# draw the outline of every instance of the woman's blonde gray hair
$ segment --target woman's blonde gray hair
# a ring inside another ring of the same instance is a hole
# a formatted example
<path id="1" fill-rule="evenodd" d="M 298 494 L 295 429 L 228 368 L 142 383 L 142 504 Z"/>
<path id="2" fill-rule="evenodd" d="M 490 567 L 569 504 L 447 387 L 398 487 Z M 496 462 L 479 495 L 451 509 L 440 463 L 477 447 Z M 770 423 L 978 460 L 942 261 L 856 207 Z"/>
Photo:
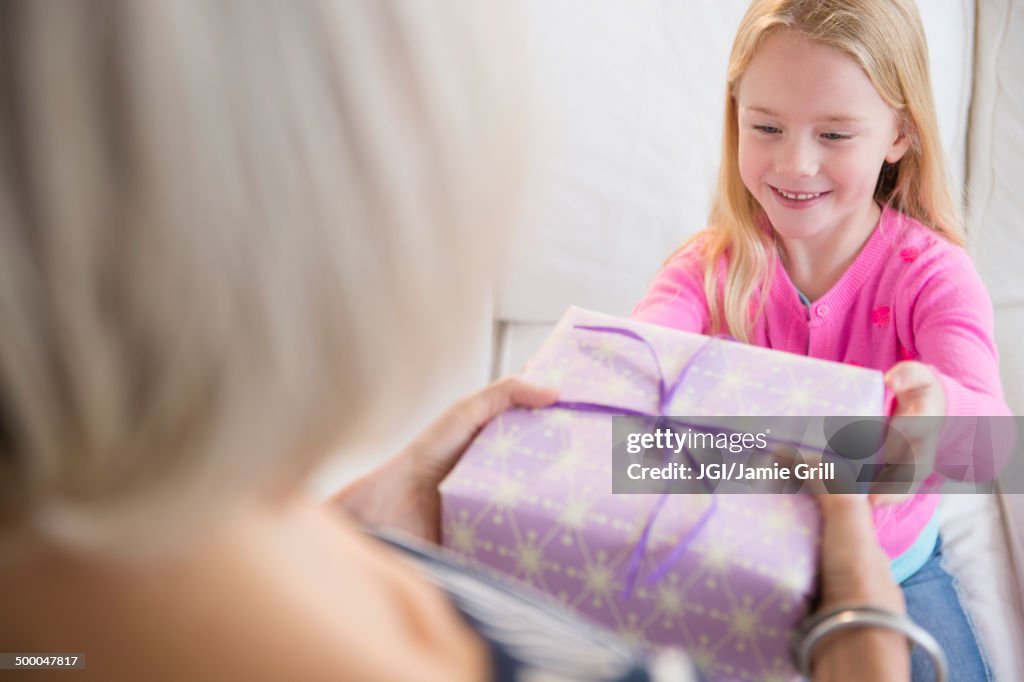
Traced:
<path id="1" fill-rule="evenodd" d="M 8 538 L 25 529 L 64 546 L 111 548 L 182 536 L 247 495 L 260 494 L 286 477 L 299 477 L 336 444 L 372 426 L 386 397 L 396 419 L 445 347 L 456 346 L 472 322 L 459 312 L 476 302 L 495 234 L 491 224 L 506 221 L 522 151 L 520 95 L 502 20 L 470 3 L 326 2 L 315 0 L 175 0 L 171 2 L 0 1 L 0 353 L 0 521 Z"/>

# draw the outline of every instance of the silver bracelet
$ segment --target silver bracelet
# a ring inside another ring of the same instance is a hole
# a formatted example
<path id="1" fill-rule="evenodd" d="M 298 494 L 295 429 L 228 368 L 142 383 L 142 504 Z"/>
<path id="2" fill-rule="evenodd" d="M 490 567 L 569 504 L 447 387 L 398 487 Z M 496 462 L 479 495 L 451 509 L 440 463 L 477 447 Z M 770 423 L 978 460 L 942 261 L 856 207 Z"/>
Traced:
<path id="1" fill-rule="evenodd" d="M 919 645 L 931 659 L 937 682 L 946 682 L 948 675 L 948 666 L 946 658 L 938 643 L 931 634 L 916 624 L 907 616 L 869 605 L 854 604 L 840 606 L 810 616 L 802 623 L 795 636 L 791 652 L 798 671 L 806 678 L 811 677 L 811 659 L 815 648 L 823 639 L 843 630 L 866 627 L 881 627 L 899 632 L 906 636 L 911 644 Z"/>

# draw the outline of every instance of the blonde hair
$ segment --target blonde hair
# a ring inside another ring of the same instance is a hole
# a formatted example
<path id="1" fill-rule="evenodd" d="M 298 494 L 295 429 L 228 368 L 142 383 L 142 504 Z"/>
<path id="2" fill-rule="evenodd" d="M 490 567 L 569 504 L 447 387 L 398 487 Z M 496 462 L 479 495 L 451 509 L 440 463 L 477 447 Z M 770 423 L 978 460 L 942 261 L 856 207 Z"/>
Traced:
<path id="1" fill-rule="evenodd" d="M 397 420 L 425 378 L 433 377 L 477 319 L 463 312 L 477 304 L 496 234 L 491 225 L 507 220 L 522 159 L 522 97 L 504 19 L 466 3 L 175 0 L 171 2 L 25 2 L 0 5 L 0 320 L 0 517 L 8 540 L 27 531 L 64 546 L 126 550 L 180 539 L 243 499 L 304 475 L 332 447 L 389 418 Z"/>
<path id="2" fill-rule="evenodd" d="M 754 318 L 762 312 L 750 304 L 755 299 L 763 306 L 776 253 L 763 211 L 741 180 L 738 163 L 738 113 L 736 99 L 738 84 L 759 45 L 770 33 L 783 29 L 794 31 L 811 40 L 843 51 L 861 66 L 884 101 L 896 112 L 902 129 L 910 138 L 910 148 L 893 167 L 882 167 L 874 199 L 918 220 L 961 247 L 965 240 L 961 207 L 953 198 L 938 130 L 929 75 L 927 48 L 922 22 L 912 0 L 754 0 L 742 20 L 729 59 L 725 104 L 722 159 L 707 229 L 697 236 L 705 260 L 705 289 L 711 316 L 711 334 L 725 331 L 748 342 Z M 724 287 L 719 284 L 724 260 Z"/>

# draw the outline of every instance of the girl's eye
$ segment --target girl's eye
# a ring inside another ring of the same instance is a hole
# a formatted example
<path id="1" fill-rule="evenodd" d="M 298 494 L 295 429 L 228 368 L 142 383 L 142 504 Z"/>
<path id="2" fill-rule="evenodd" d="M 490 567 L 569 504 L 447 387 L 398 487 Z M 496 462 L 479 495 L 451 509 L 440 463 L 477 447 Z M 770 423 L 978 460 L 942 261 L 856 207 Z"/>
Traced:
<path id="1" fill-rule="evenodd" d="M 756 125 L 752 127 L 756 130 L 766 134 L 772 135 L 777 134 L 782 132 L 778 127 L 763 125 Z"/>
<path id="2" fill-rule="evenodd" d="M 852 138 L 853 135 L 830 132 L 826 133 L 821 134 L 826 140 L 833 141 L 847 140 Z"/>

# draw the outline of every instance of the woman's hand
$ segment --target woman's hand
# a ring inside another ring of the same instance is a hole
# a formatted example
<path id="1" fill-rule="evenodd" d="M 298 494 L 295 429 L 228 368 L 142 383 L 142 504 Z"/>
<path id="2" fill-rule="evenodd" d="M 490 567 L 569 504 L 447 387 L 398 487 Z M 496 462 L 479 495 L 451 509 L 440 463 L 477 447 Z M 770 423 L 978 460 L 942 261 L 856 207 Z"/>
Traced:
<path id="1" fill-rule="evenodd" d="M 822 610 L 849 603 L 868 604 L 903 614 L 905 607 L 902 592 L 892 578 L 889 560 L 878 541 L 874 524 L 871 504 L 865 495 L 823 493 L 816 496 L 822 511 L 823 519 L 821 542 L 821 597 L 819 606 Z"/>
<path id="2" fill-rule="evenodd" d="M 891 576 L 890 564 L 877 539 L 870 502 L 862 494 L 817 494 L 823 515 L 821 554 L 821 598 L 819 608 L 825 610 L 844 605 L 870 605 L 901 614 L 905 614 L 905 604 L 902 592 Z M 878 628 L 864 628 L 843 632 L 823 640 L 814 652 L 812 662 L 813 678 L 816 682 L 865 679 L 888 680 L 909 680 L 910 670 L 909 649 L 903 634 Z"/>
<path id="3" fill-rule="evenodd" d="M 505 377 L 456 402 L 399 453 L 370 473 L 344 489 L 331 500 L 331 504 L 339 505 L 367 524 L 397 529 L 433 542 L 440 540 L 440 497 L 437 487 L 455 465 L 479 430 L 494 417 L 512 407 L 540 408 L 554 403 L 559 396 L 556 390 L 533 385 L 517 377 Z"/>
<path id="4" fill-rule="evenodd" d="M 883 461 L 886 465 L 872 487 L 871 499 L 874 504 L 893 504 L 907 499 L 934 470 L 939 436 L 942 421 L 933 417 L 944 417 L 946 410 L 945 395 L 937 374 L 931 366 L 916 361 L 906 361 L 897 364 L 886 373 L 884 380 L 886 385 L 896 396 L 896 408 L 889 422 L 889 433 L 883 451 Z"/>

